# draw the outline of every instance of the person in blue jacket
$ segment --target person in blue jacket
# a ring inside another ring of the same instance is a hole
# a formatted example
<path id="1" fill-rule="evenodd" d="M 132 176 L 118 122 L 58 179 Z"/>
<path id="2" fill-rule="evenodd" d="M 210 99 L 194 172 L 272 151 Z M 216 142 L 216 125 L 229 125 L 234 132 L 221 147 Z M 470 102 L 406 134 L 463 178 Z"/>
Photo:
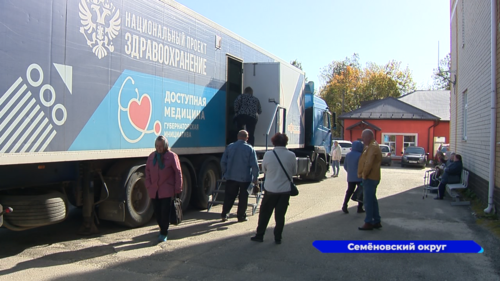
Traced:
<path id="1" fill-rule="evenodd" d="M 360 188 L 360 186 L 362 179 L 358 177 L 358 163 L 360 158 L 363 151 L 364 146 L 362 142 L 358 141 L 354 141 L 352 144 L 352 150 L 345 157 L 343 166 L 347 173 L 347 178 L 348 186 L 342 208 L 342 211 L 347 214 L 348 213 L 348 203 L 351 197 L 354 192 L 356 187 Z M 358 206 L 357 213 L 364 213 L 363 207 L 363 203 L 358 202 Z"/>

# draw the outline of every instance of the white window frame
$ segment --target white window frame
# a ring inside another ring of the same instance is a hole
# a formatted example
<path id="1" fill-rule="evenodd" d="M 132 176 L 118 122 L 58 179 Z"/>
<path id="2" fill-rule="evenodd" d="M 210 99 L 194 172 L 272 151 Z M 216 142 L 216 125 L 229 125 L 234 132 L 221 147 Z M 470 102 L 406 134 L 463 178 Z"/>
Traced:
<path id="1" fill-rule="evenodd" d="M 416 133 L 382 133 L 382 141 L 384 140 L 384 136 L 387 135 L 403 136 L 403 148 L 402 148 L 404 151 L 404 136 L 415 136 L 415 146 L 418 146 L 418 134 Z M 396 150 L 397 152 L 397 143 L 395 148 Z M 400 154 L 398 152 L 396 155 L 400 156 Z"/>
<path id="2" fill-rule="evenodd" d="M 417 137 L 416 135 L 408 134 L 404 134 L 403 137 L 403 148 L 404 150 L 406 146 L 405 145 L 406 143 L 410 144 L 414 144 L 412 145 L 408 145 L 408 147 L 413 146 L 417 147 L 418 141 Z M 416 139 L 412 142 L 405 142 L 404 137 L 406 137 L 407 136 L 414 136 L 415 138 Z"/>
<path id="3" fill-rule="evenodd" d="M 382 134 L 382 140 L 383 144 L 387 145 L 391 148 L 391 144 L 395 145 L 394 146 L 394 150 L 393 151 L 390 149 L 390 151 L 391 155 L 396 156 L 397 156 L 397 144 L 396 140 L 387 142 L 384 141 L 386 135 L 387 136 L 394 136 L 396 139 L 396 135 L 394 134 Z"/>
<path id="4" fill-rule="evenodd" d="M 462 101 L 462 139 L 463 141 L 467 141 L 467 128 L 468 108 L 468 90 L 466 90 L 463 92 Z"/>

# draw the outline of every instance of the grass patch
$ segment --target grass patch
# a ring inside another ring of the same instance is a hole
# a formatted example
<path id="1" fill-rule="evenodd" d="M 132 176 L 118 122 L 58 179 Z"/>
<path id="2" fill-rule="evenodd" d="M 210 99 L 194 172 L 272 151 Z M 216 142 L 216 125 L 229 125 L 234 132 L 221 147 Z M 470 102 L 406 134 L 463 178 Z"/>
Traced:
<path id="1" fill-rule="evenodd" d="M 469 189 L 467 189 L 461 192 L 464 199 L 470 201 L 471 203 L 470 207 L 476 219 L 477 224 L 484 227 L 490 231 L 496 236 L 500 239 L 500 220 L 497 214 L 492 213 L 490 214 L 484 212 L 485 204 L 479 200 L 474 192 Z"/>

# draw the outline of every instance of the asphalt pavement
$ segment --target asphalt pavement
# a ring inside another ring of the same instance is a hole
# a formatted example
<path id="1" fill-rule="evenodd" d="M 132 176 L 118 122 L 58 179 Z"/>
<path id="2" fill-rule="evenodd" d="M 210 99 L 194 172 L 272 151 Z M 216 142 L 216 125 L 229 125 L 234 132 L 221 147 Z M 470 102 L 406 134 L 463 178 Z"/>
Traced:
<path id="1" fill-rule="evenodd" d="M 214 206 L 210 212 L 193 210 L 187 212 L 181 226 L 172 226 L 166 243 L 157 243 L 158 228 L 153 219 L 146 227 L 128 229 L 110 222 L 101 222 L 99 235 L 87 237 L 78 236 L 76 232 L 81 221 L 79 209 L 73 209 L 69 218 L 63 223 L 22 232 L 14 232 L 0 228 L 0 280 L 216 280 L 500 280 L 500 240 L 478 225 L 467 206 L 451 206 L 449 200 L 439 201 L 430 198 L 422 199 L 423 169 L 401 167 L 382 167 L 382 179 L 377 192 L 382 220 L 383 229 L 370 231 L 359 231 L 357 227 L 362 225 L 364 216 L 356 213 L 356 202 L 349 203 L 349 214 L 345 214 L 340 210 L 347 185 L 345 172 L 342 168 L 339 178 L 328 178 L 320 182 L 298 182 L 300 195 L 291 199 L 287 214 L 282 245 L 275 245 L 272 232 L 274 223 L 272 218 L 263 243 L 249 241 L 257 226 L 258 214 L 251 216 L 249 207 L 249 221 L 239 224 L 235 216 L 236 206 L 232 210 L 233 216 L 226 222 L 220 222 L 220 206 Z M 354 253 L 344 254 L 323 254 L 311 245 L 316 240 L 473 240 L 484 248 L 483 254 Z"/>

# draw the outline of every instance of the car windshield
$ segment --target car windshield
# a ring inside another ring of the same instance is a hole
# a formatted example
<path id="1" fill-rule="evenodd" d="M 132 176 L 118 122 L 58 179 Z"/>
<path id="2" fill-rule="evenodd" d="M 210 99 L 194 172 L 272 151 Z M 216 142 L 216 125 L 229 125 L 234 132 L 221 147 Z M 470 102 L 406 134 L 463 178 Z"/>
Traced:
<path id="1" fill-rule="evenodd" d="M 424 149 L 422 148 L 413 147 L 409 147 L 406 149 L 406 153 L 411 154 L 424 154 Z"/>
<path id="2" fill-rule="evenodd" d="M 352 147 L 352 144 L 350 143 L 339 143 L 340 147 L 344 148 L 348 148 Z"/>
<path id="3" fill-rule="evenodd" d="M 389 147 L 383 146 L 381 146 L 381 151 L 384 152 L 390 152 Z"/>

